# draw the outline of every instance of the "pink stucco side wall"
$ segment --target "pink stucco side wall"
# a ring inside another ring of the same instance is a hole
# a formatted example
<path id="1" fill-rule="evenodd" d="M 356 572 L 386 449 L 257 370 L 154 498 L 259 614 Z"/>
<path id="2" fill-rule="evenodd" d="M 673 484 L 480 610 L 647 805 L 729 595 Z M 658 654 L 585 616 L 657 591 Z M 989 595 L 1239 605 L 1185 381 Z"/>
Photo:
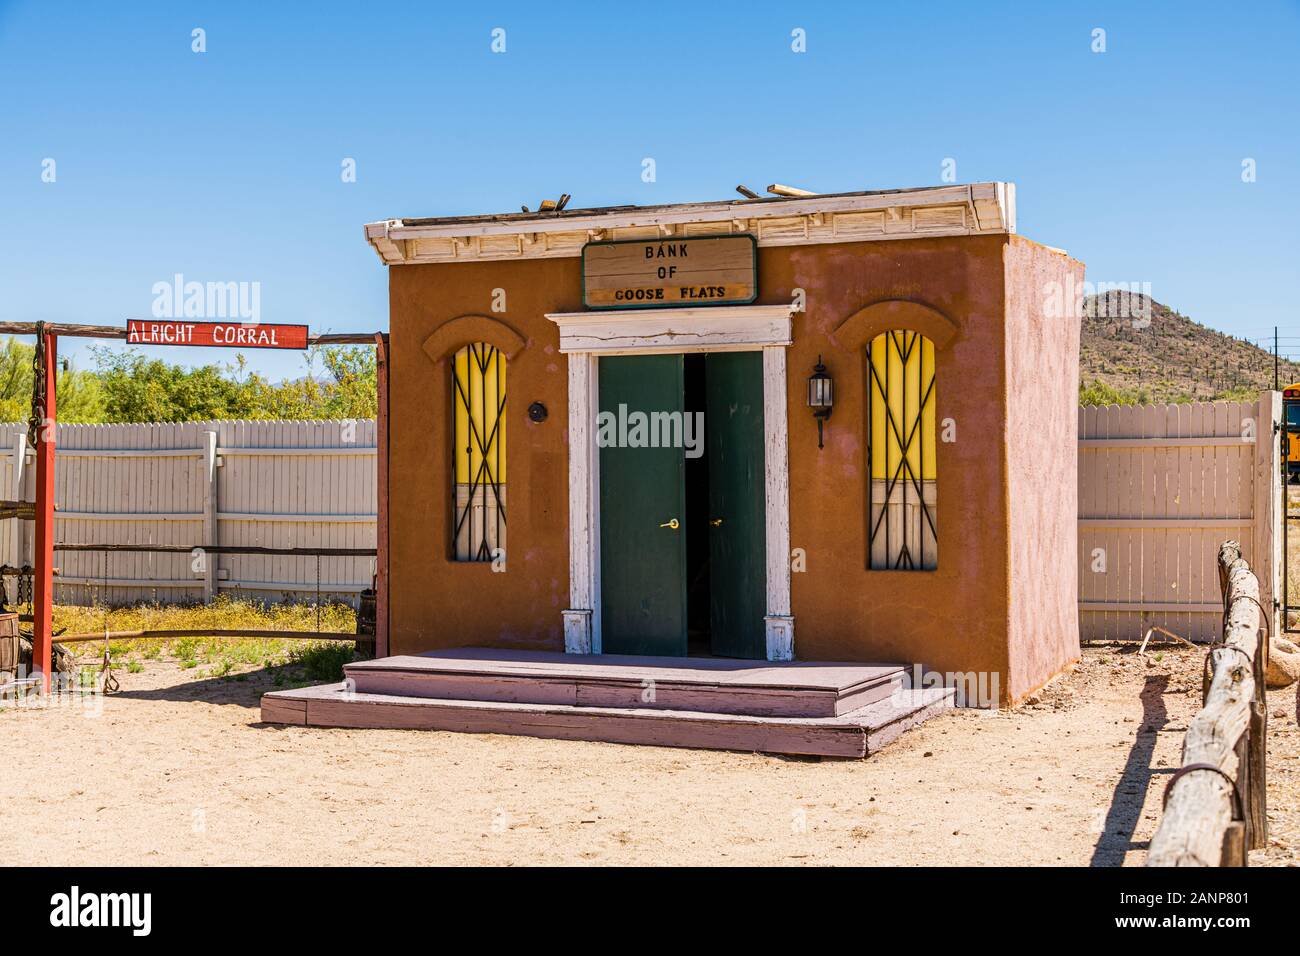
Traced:
<path id="1" fill-rule="evenodd" d="M 1077 600 L 1077 439 L 1080 321 L 1073 294 L 1083 281 L 1084 265 L 1062 253 L 1014 235 L 1005 247 L 1007 430 L 1006 436 L 1010 582 L 1007 685 L 1002 694 L 1010 703 L 1022 700 L 1080 658 Z"/>

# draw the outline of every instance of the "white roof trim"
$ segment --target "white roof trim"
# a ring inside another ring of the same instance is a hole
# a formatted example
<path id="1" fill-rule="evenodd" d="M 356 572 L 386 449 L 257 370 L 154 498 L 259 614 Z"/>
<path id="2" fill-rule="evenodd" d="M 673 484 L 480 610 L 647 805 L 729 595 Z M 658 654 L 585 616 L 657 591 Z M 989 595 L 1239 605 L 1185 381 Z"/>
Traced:
<path id="1" fill-rule="evenodd" d="M 568 257 L 579 256 L 584 244 L 595 239 L 636 239 L 746 233 L 753 234 L 761 247 L 958 235 L 1013 233 L 1015 229 L 1015 184 L 996 182 L 905 191 L 817 196 L 777 201 L 745 200 L 634 208 L 618 208 L 581 215 L 560 214 L 535 217 L 471 217 L 408 223 L 399 219 L 368 223 L 365 228 L 366 238 L 386 265 Z"/>
<path id="2" fill-rule="evenodd" d="M 652 309 L 598 310 L 572 313 L 550 313 L 545 316 L 560 328 L 560 353 L 639 354 L 754 350 L 769 346 L 791 345 L 793 304 L 752 305 Z"/>

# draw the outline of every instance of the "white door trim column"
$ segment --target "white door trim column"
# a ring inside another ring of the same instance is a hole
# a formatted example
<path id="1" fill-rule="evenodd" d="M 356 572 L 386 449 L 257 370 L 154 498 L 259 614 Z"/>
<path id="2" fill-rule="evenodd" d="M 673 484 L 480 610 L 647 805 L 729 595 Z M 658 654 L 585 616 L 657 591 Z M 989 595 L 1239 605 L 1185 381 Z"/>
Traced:
<path id="1" fill-rule="evenodd" d="M 794 621 L 791 612 L 791 578 L 789 516 L 789 487 L 786 355 L 784 346 L 767 346 L 762 349 L 765 447 L 764 455 L 766 516 L 766 579 L 767 609 L 765 624 L 767 659 L 774 661 L 792 660 Z"/>
<path id="2" fill-rule="evenodd" d="M 569 530 L 570 608 L 563 611 L 565 652 L 577 654 L 597 654 L 601 652 L 600 632 L 600 559 L 599 462 L 595 428 L 598 406 L 598 358 L 591 352 L 575 352 L 568 355 Z"/>
<path id="3" fill-rule="evenodd" d="M 791 592 L 786 347 L 791 343 L 791 306 L 749 306 L 615 311 L 547 314 L 560 328 L 561 352 L 568 355 L 568 383 L 570 606 L 563 613 L 565 651 L 577 654 L 601 654 L 601 632 L 599 451 L 596 438 L 596 420 L 599 407 L 598 356 L 723 351 L 762 351 L 764 405 L 764 480 L 766 523 L 766 656 L 770 661 L 791 660 L 794 656 L 794 623 L 791 611 Z"/>

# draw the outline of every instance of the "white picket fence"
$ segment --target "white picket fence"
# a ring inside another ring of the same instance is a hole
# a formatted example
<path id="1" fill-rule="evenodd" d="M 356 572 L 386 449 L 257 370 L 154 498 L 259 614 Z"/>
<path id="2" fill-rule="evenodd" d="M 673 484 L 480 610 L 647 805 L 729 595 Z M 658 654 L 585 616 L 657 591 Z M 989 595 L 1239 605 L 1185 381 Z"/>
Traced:
<path id="1" fill-rule="evenodd" d="M 1274 427 L 1282 412 L 1279 392 L 1264 392 L 1258 401 L 1158 406 L 1081 407 L 1079 414 L 1079 599 L 1081 639 L 1140 639 L 1154 625 L 1193 641 L 1210 641 L 1220 637 L 1223 609 L 1216 565 L 1219 544 L 1234 537 L 1261 583 L 1261 603 L 1269 609 L 1280 585 L 1282 508 L 1279 447 Z"/>
<path id="2" fill-rule="evenodd" d="M 350 421 L 223 421 L 168 424 L 59 425 L 57 435 L 55 541 L 60 543 L 157 544 L 197 547 L 214 544 L 283 547 L 374 548 L 376 543 L 376 433 L 374 420 Z M 56 551 L 56 603 L 198 602 L 222 592 L 266 601 L 313 600 L 318 591 L 323 599 L 356 602 L 360 591 L 371 584 L 373 557 L 207 555 L 208 565 L 197 571 L 190 553 Z M 26 425 L 0 424 L 0 477 L 5 499 L 32 500 L 36 468 L 27 453 Z M 32 522 L 0 521 L 0 562 L 17 567 L 32 563 Z M 16 580 L 4 580 L 12 601 Z"/>

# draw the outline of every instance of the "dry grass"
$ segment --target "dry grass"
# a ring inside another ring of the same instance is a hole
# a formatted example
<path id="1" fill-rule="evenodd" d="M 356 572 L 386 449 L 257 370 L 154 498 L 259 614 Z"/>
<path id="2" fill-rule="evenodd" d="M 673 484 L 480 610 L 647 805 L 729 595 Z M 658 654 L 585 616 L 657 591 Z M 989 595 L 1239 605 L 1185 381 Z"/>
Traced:
<path id="1" fill-rule="evenodd" d="M 319 608 L 319 628 L 324 638 L 320 641 L 241 638 L 195 637 L 166 640 L 123 639 L 109 641 L 111 665 L 136 674 L 147 660 L 175 661 L 183 670 L 193 670 L 195 678 L 228 678 L 242 681 L 251 670 L 267 669 L 276 687 L 300 686 L 305 683 L 342 679 L 341 665 L 352 658 L 351 636 L 355 631 L 355 612 L 350 606 L 330 603 Z M 55 629 L 75 633 L 161 629 L 253 629 L 305 631 L 317 630 L 317 607 L 309 604 L 267 604 L 221 598 L 210 605 L 137 605 L 117 608 L 56 606 L 53 617 Z M 98 643 L 79 643 L 73 647 L 88 665 L 102 659 L 103 647 Z M 332 633 L 340 635 L 343 640 L 325 637 Z"/>

